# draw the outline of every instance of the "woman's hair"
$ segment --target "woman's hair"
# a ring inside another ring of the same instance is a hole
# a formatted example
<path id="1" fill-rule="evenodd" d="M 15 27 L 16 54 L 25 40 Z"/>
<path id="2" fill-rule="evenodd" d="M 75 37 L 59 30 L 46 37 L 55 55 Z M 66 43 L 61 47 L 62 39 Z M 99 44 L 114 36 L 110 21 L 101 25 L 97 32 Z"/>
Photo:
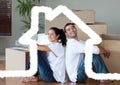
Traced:
<path id="1" fill-rule="evenodd" d="M 48 30 L 54 30 L 55 34 L 60 36 L 58 38 L 58 39 L 60 43 L 62 43 L 63 46 L 66 46 L 66 42 L 67 42 L 66 36 L 63 30 L 64 29 L 60 29 L 56 27 L 52 27 Z"/>
<path id="2" fill-rule="evenodd" d="M 68 25 L 72 25 L 75 26 L 75 23 L 67 23 L 64 27 L 64 32 L 66 32 L 66 28 Z"/>

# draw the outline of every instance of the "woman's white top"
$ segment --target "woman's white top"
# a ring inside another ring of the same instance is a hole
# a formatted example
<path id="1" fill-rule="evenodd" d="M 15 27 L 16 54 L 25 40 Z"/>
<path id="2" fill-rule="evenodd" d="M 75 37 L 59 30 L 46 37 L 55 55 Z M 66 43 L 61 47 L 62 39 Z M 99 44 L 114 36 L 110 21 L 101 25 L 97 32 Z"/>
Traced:
<path id="1" fill-rule="evenodd" d="M 61 43 L 53 43 L 55 44 L 52 43 L 47 46 L 53 51 L 48 52 L 48 60 L 50 65 L 53 72 L 53 75 L 57 82 L 65 82 L 65 47 L 63 47 Z"/>
<path id="2" fill-rule="evenodd" d="M 68 76 L 70 80 L 70 81 L 75 82 L 76 82 L 77 77 L 77 73 L 78 67 L 80 64 L 83 57 L 83 53 L 85 53 L 85 43 L 83 41 L 79 41 L 74 39 L 69 39 L 67 40 L 66 53 L 66 60 L 65 58 L 66 62 L 66 68 Z M 96 46 L 94 46 L 93 49 L 93 53 L 98 54 L 99 54 L 99 48 Z"/>

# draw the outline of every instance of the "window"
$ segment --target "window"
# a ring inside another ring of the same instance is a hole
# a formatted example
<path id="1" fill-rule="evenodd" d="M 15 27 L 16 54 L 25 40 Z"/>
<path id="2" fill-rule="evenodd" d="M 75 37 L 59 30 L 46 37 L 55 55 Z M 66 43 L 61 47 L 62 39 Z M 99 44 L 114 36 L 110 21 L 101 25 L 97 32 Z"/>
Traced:
<path id="1" fill-rule="evenodd" d="M 0 36 L 10 36 L 11 34 L 11 0 L 0 0 Z"/>

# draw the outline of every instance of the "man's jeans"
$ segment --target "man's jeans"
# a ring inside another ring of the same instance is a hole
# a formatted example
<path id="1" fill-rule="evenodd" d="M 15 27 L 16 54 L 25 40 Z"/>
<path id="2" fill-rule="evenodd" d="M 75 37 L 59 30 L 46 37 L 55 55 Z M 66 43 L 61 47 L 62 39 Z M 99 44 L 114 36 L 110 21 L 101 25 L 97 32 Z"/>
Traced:
<path id="1" fill-rule="evenodd" d="M 109 72 L 101 56 L 99 55 L 101 54 L 93 54 L 93 58 L 92 63 L 94 70 L 96 73 L 108 73 Z M 78 72 L 77 77 L 77 82 L 83 83 L 83 81 L 84 83 L 87 78 L 87 74 L 86 76 L 84 65 L 85 67 L 84 62 L 85 60 L 84 57 L 80 64 L 78 68 L 77 74 Z"/>

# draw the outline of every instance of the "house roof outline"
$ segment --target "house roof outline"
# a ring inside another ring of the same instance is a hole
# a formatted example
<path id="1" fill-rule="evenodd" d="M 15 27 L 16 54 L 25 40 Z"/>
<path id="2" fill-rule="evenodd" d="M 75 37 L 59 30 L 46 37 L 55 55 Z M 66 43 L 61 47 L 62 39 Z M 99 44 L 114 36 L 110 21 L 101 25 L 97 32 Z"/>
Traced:
<path id="1" fill-rule="evenodd" d="M 0 71 L 0 78 L 1 77 L 12 77 L 12 76 L 14 77 L 29 76 L 33 75 L 37 70 L 37 50 L 36 41 L 35 41 L 31 39 L 33 35 L 37 34 L 37 33 L 39 29 L 38 25 L 39 23 L 39 13 L 45 13 L 45 19 L 51 21 L 60 14 L 62 13 L 69 19 L 73 22 L 85 33 L 91 38 L 86 41 L 86 48 L 88 47 L 90 48 L 85 50 L 86 55 L 85 60 L 85 70 L 88 76 L 95 79 L 105 79 L 103 80 L 110 79 L 117 79 L 119 78 L 115 76 L 117 75 L 109 74 L 97 74 L 92 71 L 92 50 L 88 50 L 91 49 L 94 44 L 98 44 L 102 41 L 98 34 L 97 34 L 88 26 L 79 18 L 68 8 L 66 6 L 60 5 L 57 7 L 53 10 L 49 7 L 41 6 L 35 6 L 32 8 L 31 17 L 31 26 L 30 28 L 24 35 L 19 38 L 19 42 L 22 44 L 26 44 L 30 46 L 30 55 L 31 59 L 30 57 L 31 66 L 29 70 L 25 71 Z M 6 74 L 1 75 L 3 73 L 10 74 L 8 75 L 4 75 Z M 113 78 L 111 77 L 108 76 L 113 76 Z M 118 73 L 117 76 L 119 75 L 120 76 Z"/>

